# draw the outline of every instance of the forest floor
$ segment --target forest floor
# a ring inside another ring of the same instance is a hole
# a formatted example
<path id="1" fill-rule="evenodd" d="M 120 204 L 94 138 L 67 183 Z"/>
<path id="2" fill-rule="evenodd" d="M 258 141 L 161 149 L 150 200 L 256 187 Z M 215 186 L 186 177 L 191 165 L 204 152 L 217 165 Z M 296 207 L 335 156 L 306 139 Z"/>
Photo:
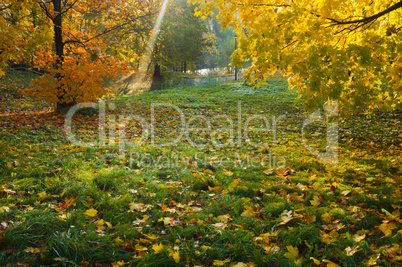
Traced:
<path id="1" fill-rule="evenodd" d="M 57 114 L 44 102 L 20 96 L 18 90 L 28 86 L 33 76 L 11 70 L 0 81 L 0 266 L 301 266 L 394 266 L 402 264 L 402 185 L 402 133 L 401 112 L 381 113 L 368 117 L 362 115 L 331 123 L 338 123 L 338 153 L 328 163 L 308 151 L 325 153 L 327 146 L 327 126 L 319 121 L 301 127 L 312 112 L 305 110 L 295 91 L 288 89 L 287 80 L 279 79 L 255 89 L 240 82 L 154 91 L 132 96 L 121 96 L 99 103 L 100 114 L 76 113 L 70 123 L 67 115 Z"/>

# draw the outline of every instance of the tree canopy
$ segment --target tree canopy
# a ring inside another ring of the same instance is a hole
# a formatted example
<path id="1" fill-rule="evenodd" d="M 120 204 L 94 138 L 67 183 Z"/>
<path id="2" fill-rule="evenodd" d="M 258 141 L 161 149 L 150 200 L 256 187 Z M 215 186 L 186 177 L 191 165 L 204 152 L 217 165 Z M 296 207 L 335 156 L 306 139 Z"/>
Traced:
<path id="1" fill-rule="evenodd" d="M 33 88 L 24 93 L 34 95 L 42 99 L 55 104 L 57 108 L 69 107 L 75 103 L 89 101 L 95 101 L 109 91 L 102 86 L 105 77 L 113 78 L 120 72 L 128 69 L 128 62 L 137 63 L 147 43 L 153 18 L 157 11 L 160 2 L 151 0 L 143 1 L 132 0 L 128 1 L 106 1 L 95 0 L 73 1 L 51 0 L 42 1 L 28 0 L 22 1 L 8 0 L 0 6 L 0 32 L 5 33 L 0 36 L 0 67 L 5 66 L 7 62 L 16 61 L 30 62 L 37 68 L 44 69 L 46 74 L 35 80 Z"/>
<path id="2" fill-rule="evenodd" d="M 165 15 L 158 38 L 157 44 L 157 49 L 155 49 L 154 62 L 161 64 L 172 69 L 180 69 L 186 72 L 186 65 L 190 64 L 194 64 L 195 60 L 201 57 L 203 50 L 207 45 L 205 36 L 207 33 L 207 28 L 204 22 L 201 18 L 194 16 L 194 6 L 189 5 L 186 0 L 179 0 L 171 3 L 169 9 Z"/>
<path id="3" fill-rule="evenodd" d="M 339 100 L 341 113 L 345 115 L 362 111 L 369 113 L 379 109 L 386 110 L 398 108 L 402 101 L 402 85 L 400 81 L 402 74 L 402 42 L 401 35 L 402 1 L 387 0 L 381 1 L 361 0 L 357 1 L 337 0 L 304 0 L 298 1 L 276 0 L 255 0 L 251 1 L 239 0 L 197 0 L 203 5 L 197 9 L 196 14 L 205 17 L 212 14 L 218 7 L 220 22 L 224 28 L 233 27 L 239 38 L 239 48 L 233 56 L 233 63 L 239 66 L 245 61 L 252 60 L 253 64 L 246 72 L 246 80 L 255 85 L 264 80 L 280 68 L 282 73 L 289 78 L 290 85 L 304 95 L 306 106 L 314 109 L 329 100 Z"/>

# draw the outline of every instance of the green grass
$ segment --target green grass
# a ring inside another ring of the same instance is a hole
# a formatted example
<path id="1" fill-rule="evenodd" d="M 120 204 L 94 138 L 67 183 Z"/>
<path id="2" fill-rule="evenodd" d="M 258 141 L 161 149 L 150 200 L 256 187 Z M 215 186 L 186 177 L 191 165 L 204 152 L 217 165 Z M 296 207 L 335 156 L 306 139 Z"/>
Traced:
<path id="1" fill-rule="evenodd" d="M 315 266 L 313 258 L 325 266 L 332 262 L 342 266 L 394 266 L 400 264 L 402 233 L 400 211 L 402 203 L 401 192 L 401 113 L 378 114 L 370 118 L 360 116 L 339 122 L 339 163 L 335 167 L 321 161 L 306 150 L 301 139 L 301 125 L 311 112 L 304 109 L 295 91 L 288 89 L 286 80 L 275 80 L 257 89 L 239 83 L 180 88 L 150 92 L 134 96 L 120 96 L 106 103 L 107 144 L 102 146 L 77 147 L 66 138 L 63 115 L 49 111 L 47 106 L 37 100 L 21 97 L 16 91 L 28 86 L 32 75 L 9 70 L 0 80 L 1 95 L 9 94 L 6 105 L 2 104 L 0 123 L 0 224 L 0 265 L 93 266 L 105 264 L 140 266 L 211 266 L 227 259 L 226 266 L 242 262 L 251 266 Z M 73 130 L 79 140 L 98 141 L 98 114 L 76 114 Z M 313 148 L 325 151 L 325 125 L 316 123 L 305 127 L 305 142 Z M 124 131 L 132 146 L 119 147 L 117 119 L 133 116 Z M 177 139 L 183 126 L 180 114 L 191 128 L 202 128 L 200 132 L 193 131 L 174 144 L 165 145 Z M 144 125 L 150 126 L 153 114 L 155 119 L 154 144 L 151 128 L 146 143 L 134 143 L 146 134 Z M 264 117 L 271 131 L 254 131 L 265 126 Z M 165 247 L 157 253 L 152 246 L 161 244 Z M 180 259 L 173 259 L 174 252 L 179 252 Z M 289 251 L 296 248 L 298 252 L 292 256 Z M 356 248 L 356 253 L 346 253 L 351 248 Z"/>

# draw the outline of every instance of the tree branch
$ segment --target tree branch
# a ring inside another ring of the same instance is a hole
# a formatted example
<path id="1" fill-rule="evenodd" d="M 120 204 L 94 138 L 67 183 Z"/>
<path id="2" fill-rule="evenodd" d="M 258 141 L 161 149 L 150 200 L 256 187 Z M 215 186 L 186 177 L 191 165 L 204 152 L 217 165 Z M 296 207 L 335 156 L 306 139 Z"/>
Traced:
<path id="1" fill-rule="evenodd" d="M 83 41 L 75 40 L 68 40 L 64 42 L 64 44 L 73 43 L 79 43 L 84 44 L 94 39 L 98 38 L 111 32 L 121 28 L 139 19 L 139 18 L 146 17 L 146 15 L 145 15 L 131 19 L 126 22 L 115 26 L 107 29 L 100 33 L 88 39 Z M 74 38 L 78 39 L 75 37 L 74 37 Z"/>
<path id="2" fill-rule="evenodd" d="M 62 12 L 61 11 L 61 15 L 62 15 L 68 12 L 78 1 L 79 0 L 75 0 L 72 4 L 69 5 L 67 9 Z"/>
<path id="3" fill-rule="evenodd" d="M 330 18 L 326 18 L 329 20 L 333 22 L 333 26 L 335 25 L 339 25 L 358 24 L 367 24 L 391 12 L 402 7 L 402 1 L 399 2 L 380 12 L 374 15 L 360 19 L 356 20 L 346 21 L 341 21 L 334 19 Z"/>

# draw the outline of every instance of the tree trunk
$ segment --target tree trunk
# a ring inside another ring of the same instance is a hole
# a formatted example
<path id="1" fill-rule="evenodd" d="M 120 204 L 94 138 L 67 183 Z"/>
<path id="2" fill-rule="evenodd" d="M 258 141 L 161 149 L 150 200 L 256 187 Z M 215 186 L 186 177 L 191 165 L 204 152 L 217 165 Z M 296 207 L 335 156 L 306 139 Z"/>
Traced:
<path id="1" fill-rule="evenodd" d="M 184 61 L 183 68 L 183 72 L 186 73 L 187 71 L 187 65 L 186 61 Z"/>
<path id="2" fill-rule="evenodd" d="M 55 69 L 57 70 L 61 68 L 63 64 L 64 60 L 64 45 L 62 37 L 62 14 L 61 16 L 62 8 L 62 0 L 52 0 L 53 5 L 56 16 L 52 19 L 54 27 L 54 41 L 56 53 Z M 56 87 L 58 100 L 57 104 L 56 111 L 62 111 L 69 107 L 70 107 L 74 104 L 65 103 L 64 98 L 65 93 L 64 89 L 58 87 L 57 89 Z M 61 77 L 60 73 L 56 73 L 55 77 L 58 81 Z"/>
<path id="3" fill-rule="evenodd" d="M 157 63 L 155 63 L 154 68 L 154 77 L 160 77 L 161 75 L 161 69 L 159 64 Z"/>
<path id="4" fill-rule="evenodd" d="M 161 75 L 161 68 L 158 62 L 157 61 L 159 60 L 157 59 L 158 57 L 159 50 L 158 49 L 158 44 L 155 44 L 153 54 L 154 52 L 154 75 L 152 76 L 156 77 L 160 77 Z"/>

